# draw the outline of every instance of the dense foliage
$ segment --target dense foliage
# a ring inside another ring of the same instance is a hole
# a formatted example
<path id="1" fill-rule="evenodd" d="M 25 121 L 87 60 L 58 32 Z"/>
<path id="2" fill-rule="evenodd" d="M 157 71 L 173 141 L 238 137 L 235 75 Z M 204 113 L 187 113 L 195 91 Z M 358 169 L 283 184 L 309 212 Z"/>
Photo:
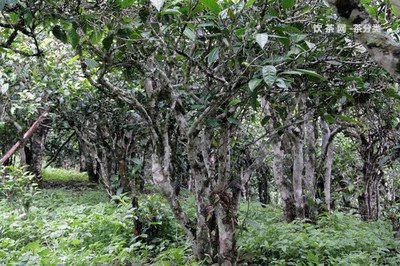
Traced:
<path id="1" fill-rule="evenodd" d="M 60 263 L 71 265 L 135 263 L 154 263 L 158 265 L 182 265 L 195 264 L 191 255 L 189 243 L 185 240 L 184 233 L 174 219 L 165 202 L 160 196 L 142 196 L 140 209 L 134 209 L 122 199 L 118 200 L 110 200 L 102 190 L 83 187 L 77 187 L 70 189 L 56 188 L 44 189 L 35 198 L 30 212 L 27 216 L 4 199 L 0 203 L 0 212 L 2 219 L 0 230 L 2 237 L 0 241 L 0 264 L 21 263 L 49 265 Z M 240 208 L 244 218 L 240 223 L 242 227 L 239 236 L 239 252 L 241 256 L 240 264 L 285 265 L 299 264 L 368 265 L 396 265 L 400 258 L 394 251 L 400 249 L 400 243 L 393 240 L 391 224 L 384 222 L 364 222 L 350 214 L 336 213 L 322 215 L 316 225 L 299 221 L 290 224 L 282 222 L 282 210 L 275 206 L 261 207 L 259 203 L 243 204 Z M 133 216 L 147 223 L 141 236 L 132 238 Z M 73 173 L 58 170 L 56 175 L 47 174 L 49 180 L 63 179 L 67 181 L 75 178 Z M 189 200 L 186 204 L 190 207 Z"/>
<path id="2" fill-rule="evenodd" d="M 395 264 L 399 262 L 400 216 L 400 94 L 399 90 L 400 66 L 400 3 L 396 0 L 269 0 L 60 0 L 0 0 L 0 192 L 2 213 L 6 222 L 0 225 L 4 262 L 88 264 L 164 263 L 220 265 L 253 264 Z"/>

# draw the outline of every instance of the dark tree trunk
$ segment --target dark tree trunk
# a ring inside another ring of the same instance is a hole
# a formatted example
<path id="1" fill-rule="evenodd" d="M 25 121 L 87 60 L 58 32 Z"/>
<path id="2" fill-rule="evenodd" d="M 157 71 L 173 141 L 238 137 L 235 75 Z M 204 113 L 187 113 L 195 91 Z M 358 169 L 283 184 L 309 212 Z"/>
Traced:
<path id="1" fill-rule="evenodd" d="M 45 146 L 45 142 L 48 131 L 47 127 L 40 126 L 37 131 L 35 135 L 32 138 L 32 144 L 31 148 L 32 154 L 32 160 L 29 169 L 34 175 L 35 176 L 35 180 L 40 186 L 42 183 L 42 172 L 43 154 Z"/>
<path id="2" fill-rule="evenodd" d="M 259 200 L 263 205 L 264 207 L 266 204 L 270 204 L 271 200 L 270 201 L 269 187 L 269 183 L 271 176 L 270 170 L 269 168 L 265 168 L 257 177 L 258 177 L 258 188 Z"/>

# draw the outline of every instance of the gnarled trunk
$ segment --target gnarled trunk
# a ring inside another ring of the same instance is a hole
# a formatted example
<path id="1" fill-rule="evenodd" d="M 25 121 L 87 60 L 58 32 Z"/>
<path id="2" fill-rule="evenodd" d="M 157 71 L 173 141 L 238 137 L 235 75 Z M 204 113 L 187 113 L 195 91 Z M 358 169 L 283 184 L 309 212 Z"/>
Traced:
<path id="1" fill-rule="evenodd" d="M 304 172 L 305 194 L 305 199 L 306 217 L 314 219 L 316 208 L 316 204 L 315 200 L 316 194 L 316 161 L 315 157 L 316 141 L 316 128 L 313 120 L 306 122 L 305 140 L 304 161 L 304 166 L 305 170 Z"/>

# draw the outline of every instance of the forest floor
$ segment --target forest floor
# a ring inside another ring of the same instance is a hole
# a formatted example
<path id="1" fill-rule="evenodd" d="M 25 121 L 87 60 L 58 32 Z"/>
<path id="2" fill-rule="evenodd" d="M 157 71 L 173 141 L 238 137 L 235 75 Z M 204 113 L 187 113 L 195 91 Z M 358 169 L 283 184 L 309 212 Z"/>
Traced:
<path id="1" fill-rule="evenodd" d="M 28 213 L 24 212 L 21 207 L 0 198 L 0 265 L 7 264 L 55 265 L 61 263 L 68 265 L 135 265 L 149 264 L 164 265 L 195 265 L 190 256 L 190 247 L 167 205 L 159 195 L 142 195 L 140 201 L 140 209 L 131 209 L 128 197 L 118 196 L 110 200 L 101 188 L 88 183 L 86 175 L 61 169 L 48 169 L 44 174 L 47 186 L 34 196 L 33 202 Z M 400 265 L 400 241 L 394 240 L 390 223 L 381 221 L 365 223 L 353 215 L 337 212 L 330 215 L 321 215 L 315 224 L 299 221 L 288 223 L 282 222 L 281 210 L 275 206 L 262 207 L 256 202 L 243 202 L 241 209 L 241 218 L 239 222 L 238 241 L 240 264 L 267 265 Z M 133 237 L 133 219 L 138 219 L 144 223 L 142 236 Z M 184 197 L 184 207 L 190 216 L 194 216 L 193 201 L 192 197 Z"/>

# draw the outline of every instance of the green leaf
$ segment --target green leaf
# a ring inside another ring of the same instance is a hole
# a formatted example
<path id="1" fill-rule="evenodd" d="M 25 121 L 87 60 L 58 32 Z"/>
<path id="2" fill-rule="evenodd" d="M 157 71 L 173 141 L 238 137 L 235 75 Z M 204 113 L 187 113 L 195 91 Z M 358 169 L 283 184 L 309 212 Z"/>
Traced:
<path id="1" fill-rule="evenodd" d="M 263 49 L 268 41 L 268 34 L 266 33 L 258 33 L 260 34 L 256 34 L 256 42 L 260 45 L 261 49 Z"/>
<path id="2" fill-rule="evenodd" d="M 217 47 L 213 49 L 207 56 L 207 60 L 209 65 L 211 65 L 215 63 L 219 58 L 219 48 Z"/>
<path id="3" fill-rule="evenodd" d="M 208 117 L 206 121 L 207 125 L 208 125 L 213 128 L 218 127 L 219 125 L 219 123 L 217 119 L 212 117 L 209 117 L 209 119 Z"/>
<path id="4" fill-rule="evenodd" d="M 235 98 L 231 100 L 228 105 L 229 108 L 238 104 L 242 101 L 239 100 L 241 99 Z"/>
<path id="5" fill-rule="evenodd" d="M 99 32 L 93 31 L 91 34 L 90 38 L 90 42 L 93 44 L 97 44 L 101 39 L 103 35 L 101 32 Z"/>
<path id="6" fill-rule="evenodd" d="M 217 15 L 221 12 L 221 8 L 217 2 L 216 0 L 201 0 L 201 3 L 205 6 L 211 11 Z"/>
<path id="7" fill-rule="evenodd" d="M 55 37 L 64 43 L 67 43 L 67 34 L 63 31 L 59 25 L 57 25 L 53 27 L 52 32 Z"/>
<path id="8" fill-rule="evenodd" d="M 267 86 L 271 87 L 274 83 L 276 79 L 276 75 L 277 71 L 275 67 L 271 65 L 267 65 L 269 66 L 264 66 L 262 70 L 263 78 Z"/>
<path id="9" fill-rule="evenodd" d="M 287 70 L 289 71 L 285 71 L 281 72 L 281 74 L 292 75 L 302 75 L 303 73 L 299 71 L 293 70 Z"/>
<path id="10" fill-rule="evenodd" d="M 92 59 L 88 59 L 85 61 L 87 65 L 89 68 L 89 69 L 93 69 L 94 68 L 98 66 L 96 65 L 98 65 L 96 61 Z"/>
<path id="11" fill-rule="evenodd" d="M 190 29 L 191 28 L 186 27 L 183 33 L 186 37 L 193 41 L 195 40 L 196 36 L 195 32 Z"/>
<path id="12" fill-rule="evenodd" d="M 40 243 L 37 241 L 33 242 L 31 242 L 26 245 L 23 249 L 24 250 L 30 250 L 32 251 L 38 249 L 40 247 Z"/>
<path id="13" fill-rule="evenodd" d="M 269 121 L 271 117 L 272 116 L 265 116 L 261 121 L 261 125 L 263 126 L 267 124 L 268 122 L 269 124 Z"/>
<path id="14" fill-rule="evenodd" d="M 150 1 L 155 8 L 159 11 L 161 10 L 163 5 L 164 5 L 164 0 L 150 0 Z"/>
<path id="15" fill-rule="evenodd" d="M 73 246 L 78 245 L 82 242 L 78 239 L 75 239 L 71 241 L 71 245 L 75 245 Z"/>
<path id="16" fill-rule="evenodd" d="M 276 84 L 279 88 L 283 88 L 284 89 L 288 88 L 288 87 L 286 83 L 283 79 L 279 78 L 276 79 Z"/>
<path id="17" fill-rule="evenodd" d="M 262 79 L 253 79 L 251 80 L 250 80 L 248 84 L 250 91 L 252 91 L 261 83 Z"/>
<path id="18" fill-rule="evenodd" d="M 388 93 L 386 93 L 388 97 L 393 98 L 399 100 L 400 100 L 400 94 L 397 92 L 392 88 L 391 88 L 386 92 Z"/>
<path id="19" fill-rule="evenodd" d="M 342 120 L 350 123 L 354 123 L 363 126 L 361 125 L 365 125 L 361 122 L 346 116 L 342 115 L 337 115 L 336 117 Z"/>
<path id="20" fill-rule="evenodd" d="M 310 70 L 301 69 L 297 69 L 297 71 L 302 72 L 300 73 L 306 74 L 313 77 L 323 80 L 326 80 L 326 78 L 319 74 L 314 71 Z"/>
<path id="21" fill-rule="evenodd" d="M 80 37 L 74 28 L 70 29 L 67 33 L 67 34 L 69 42 L 72 46 L 74 49 L 78 46 Z"/>
<path id="22" fill-rule="evenodd" d="M 329 114 L 327 114 L 323 116 L 324 120 L 330 124 L 332 124 L 336 122 L 336 121 L 335 117 Z"/>
<path id="23" fill-rule="evenodd" d="M 125 8 L 131 5 L 136 1 L 134 0 L 123 0 L 120 2 L 120 6 L 123 8 Z"/>
<path id="24" fill-rule="evenodd" d="M 282 3 L 283 8 L 286 9 L 292 8 L 295 4 L 296 1 L 294 0 L 283 0 Z"/>
<path id="25" fill-rule="evenodd" d="M 256 1 L 254 0 L 251 0 L 247 1 L 244 7 L 245 8 L 250 7 L 252 5 L 254 5 L 252 4 Z"/>
<path id="26" fill-rule="evenodd" d="M 74 56 L 76 57 L 71 58 L 68 62 L 68 64 L 72 64 L 74 62 L 78 59 L 79 59 L 79 55 Z"/>
<path id="27" fill-rule="evenodd" d="M 103 44 L 104 49 L 108 51 L 109 50 L 110 50 L 113 40 L 113 35 L 111 35 L 107 36 L 106 38 L 104 38 L 102 42 Z"/>
<path id="28" fill-rule="evenodd" d="M 6 94 L 9 89 L 9 85 L 10 84 L 6 83 L 2 85 L 0 91 L 1 94 Z"/>
<path id="29" fill-rule="evenodd" d="M 326 78 L 312 70 L 298 69 L 294 70 L 290 70 L 281 72 L 280 74 L 295 75 L 301 75 L 305 74 L 322 80 L 326 80 Z"/>

